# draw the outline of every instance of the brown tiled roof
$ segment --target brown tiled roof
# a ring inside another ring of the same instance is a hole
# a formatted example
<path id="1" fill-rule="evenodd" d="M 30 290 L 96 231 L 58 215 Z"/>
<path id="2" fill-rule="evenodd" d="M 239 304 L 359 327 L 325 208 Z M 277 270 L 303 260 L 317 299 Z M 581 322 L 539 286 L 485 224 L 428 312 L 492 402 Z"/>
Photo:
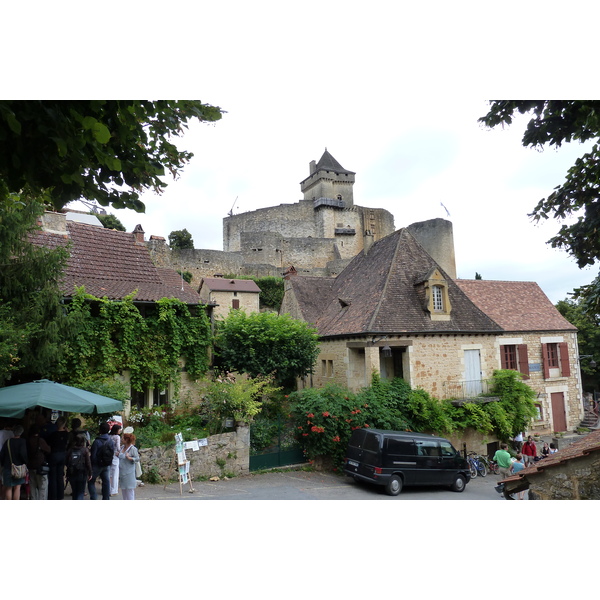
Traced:
<path id="1" fill-rule="evenodd" d="M 506 331 L 554 331 L 577 330 L 559 312 L 536 283 L 532 282 L 518 282 L 457 279 L 456 284 L 479 308 L 493 319 Z"/>
<path id="2" fill-rule="evenodd" d="M 61 287 L 62 293 L 67 297 L 72 296 L 76 287 L 85 286 L 86 292 L 97 297 L 106 297 L 112 300 L 119 300 L 137 290 L 135 301 L 156 301 L 162 298 L 177 298 L 189 304 L 199 304 L 199 296 L 174 270 L 155 267 L 145 244 L 136 243 L 133 234 L 81 223 L 66 221 L 68 236 L 44 231 L 37 232 L 34 236 L 34 243 L 48 247 L 69 244 L 70 254 Z"/>
<path id="3" fill-rule="evenodd" d="M 290 278 L 289 283 L 293 291 L 304 320 L 312 325 L 315 324 L 324 307 L 324 301 L 329 297 L 335 278 L 315 277 L 307 277 L 297 276 Z"/>
<path id="4" fill-rule="evenodd" d="M 425 300 L 423 287 L 418 285 L 435 268 L 441 269 L 415 239 L 407 229 L 401 229 L 374 244 L 366 255 L 362 252 L 354 258 L 332 283 L 328 295 L 322 288 L 317 300 L 322 305 L 316 323 L 321 337 L 371 333 L 486 333 L 498 332 L 502 329 L 478 308 L 445 274 L 452 311 L 450 321 L 433 321 L 424 307 Z M 311 296 L 306 289 L 303 296 Z"/>
<path id="5" fill-rule="evenodd" d="M 548 469 L 557 467 L 570 460 L 585 456 L 593 452 L 600 451 L 600 430 L 595 430 L 562 449 L 558 450 L 555 454 L 549 456 L 520 471 L 517 475 L 508 478 L 502 481 L 511 481 L 516 482 L 529 476 L 534 475 Z"/>
<path id="6" fill-rule="evenodd" d="M 205 285 L 210 291 L 226 291 L 249 292 L 260 293 L 260 289 L 254 280 L 220 278 L 203 278 L 200 285 L 200 289 Z"/>

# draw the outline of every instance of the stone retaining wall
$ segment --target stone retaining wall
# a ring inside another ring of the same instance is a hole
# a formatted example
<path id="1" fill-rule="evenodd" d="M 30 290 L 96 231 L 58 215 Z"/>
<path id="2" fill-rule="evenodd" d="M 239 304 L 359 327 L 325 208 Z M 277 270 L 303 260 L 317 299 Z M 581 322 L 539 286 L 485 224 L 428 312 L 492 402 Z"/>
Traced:
<path id="1" fill-rule="evenodd" d="M 235 431 L 207 437 L 208 446 L 201 446 L 198 451 L 187 450 L 186 455 L 190 463 L 190 475 L 193 480 L 230 475 L 240 476 L 249 474 L 250 434 L 248 427 L 238 427 Z M 140 460 L 143 474 L 142 478 L 154 468 L 164 480 L 177 480 L 175 445 L 171 445 L 140 449 Z"/>

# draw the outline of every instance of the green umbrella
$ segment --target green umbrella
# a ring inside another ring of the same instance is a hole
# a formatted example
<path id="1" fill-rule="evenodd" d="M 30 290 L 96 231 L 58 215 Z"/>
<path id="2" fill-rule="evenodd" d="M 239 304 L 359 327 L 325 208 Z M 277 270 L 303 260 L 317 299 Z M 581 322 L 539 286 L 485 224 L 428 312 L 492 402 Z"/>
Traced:
<path id="1" fill-rule="evenodd" d="M 84 390 L 43 379 L 37 381 L 0 388 L 0 417 L 20 418 L 24 416 L 26 409 L 38 406 L 60 411 L 78 413 L 104 413 L 117 412 L 123 410 L 122 402 L 114 399 Z"/>

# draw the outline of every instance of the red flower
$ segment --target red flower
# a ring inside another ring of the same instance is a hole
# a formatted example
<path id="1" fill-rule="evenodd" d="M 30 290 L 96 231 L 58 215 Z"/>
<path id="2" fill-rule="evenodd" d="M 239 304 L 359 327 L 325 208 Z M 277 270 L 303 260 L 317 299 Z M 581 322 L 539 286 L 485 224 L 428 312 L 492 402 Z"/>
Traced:
<path id="1" fill-rule="evenodd" d="M 369 428 L 369 424 L 365 423 L 364 426 L 365 428 Z"/>
<path id="2" fill-rule="evenodd" d="M 336 437 L 332 438 L 333 443 L 334 442 L 338 442 L 340 441 L 340 437 L 338 436 L 334 436 Z"/>
<path id="3" fill-rule="evenodd" d="M 310 436 L 308 435 L 310 434 L 306 433 L 301 434 L 306 437 L 306 436 Z"/>
<path id="4" fill-rule="evenodd" d="M 308 413 L 307 416 L 307 418 L 314 418 L 314 414 L 312 413 Z"/>
<path id="5" fill-rule="evenodd" d="M 322 413 L 322 416 L 325 417 L 329 417 L 330 415 L 331 414 L 327 411 L 326 411 Z"/>
<path id="6" fill-rule="evenodd" d="M 317 426 L 313 426 L 310 430 L 316 433 L 322 433 L 326 430 L 322 427 Z"/>

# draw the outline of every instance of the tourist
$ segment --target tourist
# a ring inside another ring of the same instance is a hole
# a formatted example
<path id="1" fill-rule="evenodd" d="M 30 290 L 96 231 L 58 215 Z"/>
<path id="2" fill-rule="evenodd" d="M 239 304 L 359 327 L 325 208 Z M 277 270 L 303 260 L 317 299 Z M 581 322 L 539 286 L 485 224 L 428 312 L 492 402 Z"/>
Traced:
<path id="1" fill-rule="evenodd" d="M 26 482 L 26 477 L 15 478 L 12 474 L 11 465 L 14 464 L 19 466 L 26 465 L 28 459 L 26 441 L 22 436 L 24 430 L 22 425 L 16 425 L 13 430 L 13 437 L 8 439 L 0 451 L 0 463 L 2 466 L 2 477 L 5 500 L 20 500 L 21 486 Z"/>
<path id="2" fill-rule="evenodd" d="M 500 476 L 503 478 L 508 478 L 510 475 L 511 460 L 511 456 L 508 450 L 508 444 L 503 442 L 500 448 L 494 455 L 493 460 L 497 463 Z"/>
<path id="3" fill-rule="evenodd" d="M 525 467 L 528 467 L 534 464 L 537 453 L 537 449 L 532 437 L 528 435 L 527 441 L 523 445 L 521 452 L 524 459 Z"/>
<path id="4" fill-rule="evenodd" d="M 138 451 L 134 444 L 136 439 L 134 433 L 123 433 L 123 443 L 119 455 L 120 464 L 119 469 L 119 485 L 122 491 L 123 500 L 135 500 L 135 489 L 137 485 L 135 470 L 135 463 L 140 460 Z"/>

